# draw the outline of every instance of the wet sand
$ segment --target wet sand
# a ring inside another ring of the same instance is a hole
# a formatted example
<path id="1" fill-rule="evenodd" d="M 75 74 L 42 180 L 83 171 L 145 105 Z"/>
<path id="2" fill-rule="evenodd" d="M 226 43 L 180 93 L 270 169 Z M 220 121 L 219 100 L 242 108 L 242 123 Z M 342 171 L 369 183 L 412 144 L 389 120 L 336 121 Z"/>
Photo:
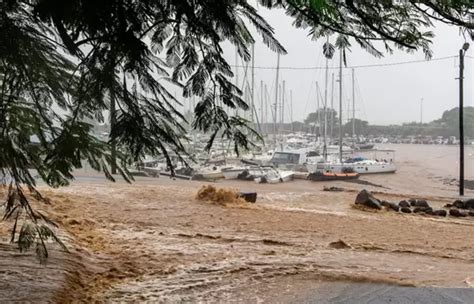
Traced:
<path id="1" fill-rule="evenodd" d="M 474 288 L 474 265 L 472 236 L 474 232 L 474 217 L 460 219 L 398 214 L 386 211 L 370 212 L 354 209 L 351 205 L 358 191 L 365 188 L 375 192 L 378 197 L 392 201 L 413 197 L 428 199 L 433 206 L 440 207 L 456 198 L 456 187 L 426 175 L 434 168 L 418 160 L 409 151 L 398 161 L 414 163 L 408 169 L 401 164 L 398 174 L 363 177 L 363 179 L 388 188 L 341 182 L 317 183 L 306 181 L 297 181 L 275 185 L 263 185 L 240 181 L 223 181 L 212 184 L 217 187 L 258 191 L 257 204 L 224 206 L 194 199 L 197 192 L 206 183 L 158 178 L 140 178 L 132 186 L 122 182 L 113 184 L 86 172 L 79 172 L 79 180 L 69 187 L 54 190 L 43 188 L 43 192 L 52 199 L 52 205 L 43 207 L 62 227 L 62 236 L 66 238 L 71 253 L 64 253 L 51 247 L 51 261 L 46 268 L 37 264 L 31 253 L 23 254 L 13 251 L 10 245 L 4 245 L 1 269 L 11 284 L 1 286 L 0 299 L 25 299 L 25 295 L 62 302 L 80 300 L 107 302 L 155 302 L 220 302 L 345 303 L 367 303 L 385 294 L 389 299 L 406 292 L 414 297 L 424 295 L 435 302 L 452 293 L 448 290 L 438 297 L 438 289 L 398 290 L 396 286 L 463 288 L 459 293 L 453 292 L 460 299 Z M 20 283 L 27 267 L 31 286 L 37 286 L 30 294 Z M 323 192 L 323 186 L 344 187 L 344 192 Z M 3 223 L 0 228 L 8 231 L 8 223 Z M 447 171 L 440 177 L 456 175 Z M 2 234 L 2 244 L 9 239 Z M 6 266 L 19 262 L 19 267 Z"/>

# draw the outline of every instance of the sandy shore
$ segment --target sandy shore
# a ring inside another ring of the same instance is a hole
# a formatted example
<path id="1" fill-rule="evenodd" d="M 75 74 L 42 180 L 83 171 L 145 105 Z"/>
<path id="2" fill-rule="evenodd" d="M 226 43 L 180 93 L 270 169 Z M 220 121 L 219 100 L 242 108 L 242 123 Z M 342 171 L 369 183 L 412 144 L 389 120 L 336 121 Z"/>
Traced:
<path id="1" fill-rule="evenodd" d="M 1 284 L 0 301 L 8 299 L 67 302 L 82 300 L 106 302 L 126 301 L 197 302 L 296 302 L 320 303 L 323 298 L 333 303 L 343 303 L 345 298 L 333 295 L 353 294 L 350 302 L 370 303 L 371 295 L 392 295 L 398 292 L 393 286 L 460 288 L 469 292 L 474 285 L 474 265 L 472 236 L 474 232 L 474 217 L 459 219 L 400 214 L 386 211 L 370 212 L 354 209 L 351 205 L 358 191 L 364 188 L 374 191 L 379 198 L 394 201 L 410 197 L 425 198 L 438 208 L 456 198 L 456 187 L 439 180 L 413 175 L 421 169 L 413 167 L 395 175 L 373 176 L 363 179 L 384 187 L 341 182 L 331 183 L 315 183 L 307 181 L 297 181 L 276 185 L 265 185 L 236 181 L 224 181 L 212 184 L 217 187 L 258 191 L 257 204 L 229 204 L 225 206 L 195 199 L 197 191 L 207 183 L 142 177 L 131 186 L 123 182 L 113 183 L 85 174 L 69 187 L 53 190 L 43 187 L 42 191 L 52 200 L 52 206 L 42 206 L 61 227 L 62 237 L 67 240 L 71 253 L 61 252 L 51 245 L 50 263 L 45 267 L 39 265 L 30 253 L 20 254 L 10 245 L 2 245 L 1 272 L 4 278 Z M 390 285 L 363 285 L 352 293 L 346 282 L 382 283 Z M 411 178 L 420 180 L 418 186 L 410 184 L 404 192 L 396 185 L 404 179 L 411 183 Z M 344 192 L 323 192 L 324 185 L 344 187 Z M 438 291 L 429 289 L 415 289 L 423 294 L 432 294 L 434 300 Z M 7 232 L 9 223 L 1 223 L 0 229 Z M 2 243 L 7 243 L 9 236 L 2 234 Z M 427 190 L 420 186 L 425 184 L 436 190 Z M 452 292 L 443 291 L 440 299 Z M 26 279 L 29 284 L 19 284 Z"/>

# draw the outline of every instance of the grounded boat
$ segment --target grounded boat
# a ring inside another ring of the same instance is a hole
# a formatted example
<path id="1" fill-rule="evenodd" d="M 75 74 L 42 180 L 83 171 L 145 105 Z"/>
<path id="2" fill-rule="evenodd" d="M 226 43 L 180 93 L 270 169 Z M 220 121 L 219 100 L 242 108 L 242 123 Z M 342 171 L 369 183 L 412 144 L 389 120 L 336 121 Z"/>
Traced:
<path id="1" fill-rule="evenodd" d="M 314 181 L 326 181 L 343 180 L 347 180 L 356 179 L 359 177 L 359 173 L 344 173 L 324 172 L 315 172 L 308 175 L 307 179 Z"/>
<path id="2" fill-rule="evenodd" d="M 361 161 L 337 163 L 328 163 L 306 164 L 309 173 L 314 173 L 319 171 L 325 171 L 339 173 L 347 173 L 352 172 L 360 174 L 392 173 L 396 172 L 397 168 L 394 162 L 390 162 L 371 160 L 361 160 Z"/>
<path id="3" fill-rule="evenodd" d="M 247 168 L 243 167 L 229 167 L 227 168 L 222 168 L 221 171 L 225 179 L 238 179 Z"/>
<path id="4" fill-rule="evenodd" d="M 217 166 L 212 166 L 210 167 L 206 167 L 202 168 L 196 172 L 195 176 L 198 176 L 204 179 L 219 179 L 224 178 L 224 176 L 222 170 L 224 168 Z"/>
<path id="5" fill-rule="evenodd" d="M 360 144 L 356 144 L 355 147 L 356 150 L 370 150 L 374 148 L 374 144 L 366 143 L 362 143 Z"/>
<path id="6" fill-rule="evenodd" d="M 274 184 L 282 182 L 287 182 L 293 180 L 294 172 L 292 171 L 286 171 L 278 170 L 272 167 L 259 167 L 257 168 L 252 168 L 246 171 L 241 175 L 243 179 L 252 179 L 258 183 L 267 183 Z"/>
<path id="7" fill-rule="evenodd" d="M 358 173 L 361 174 L 366 174 L 387 173 L 392 173 L 396 172 L 397 168 L 395 164 L 396 163 L 390 162 L 371 160 L 364 160 L 362 161 L 355 162 L 350 164 L 353 171 Z M 346 162 L 345 166 L 349 165 Z"/>

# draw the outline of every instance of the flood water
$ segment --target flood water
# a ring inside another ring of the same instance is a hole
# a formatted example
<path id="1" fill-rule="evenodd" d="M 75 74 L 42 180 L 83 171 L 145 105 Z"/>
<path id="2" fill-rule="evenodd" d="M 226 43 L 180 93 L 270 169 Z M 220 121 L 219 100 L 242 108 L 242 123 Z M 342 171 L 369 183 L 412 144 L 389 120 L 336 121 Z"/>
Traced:
<path id="1" fill-rule="evenodd" d="M 366 187 L 380 198 L 395 202 L 412 197 L 425 198 L 437 209 L 457 197 L 457 186 L 451 180 L 457 176 L 456 147 L 441 146 L 391 145 L 383 147 L 397 150 L 396 159 L 399 169 L 397 174 L 362 176 L 368 184 L 341 182 L 320 183 L 301 180 L 274 185 L 240 181 L 222 181 L 212 184 L 218 188 L 258 191 L 257 203 L 248 205 L 223 205 L 196 200 L 196 192 L 207 183 L 163 178 L 139 178 L 131 185 L 121 182 L 113 183 L 91 176 L 89 172 L 78 172 L 79 179 L 69 187 L 54 190 L 43 188 L 54 204 L 45 208 L 61 226 L 72 250 L 65 262 L 57 257 L 64 254 L 53 250 L 53 259 L 60 262 L 53 267 L 69 279 L 50 290 L 63 300 L 84 299 L 111 302 L 266 302 L 296 302 L 313 300 L 311 290 L 328 290 L 330 282 L 358 282 L 421 287 L 474 288 L 474 265 L 472 236 L 474 232 L 474 217 L 458 218 L 441 218 L 385 211 L 371 212 L 354 209 L 352 204 L 358 191 Z M 470 146 L 466 151 L 466 178 L 473 179 L 473 150 Z M 342 192 L 322 192 L 323 186 L 337 186 L 343 188 Z M 44 284 L 47 277 L 37 277 L 38 284 Z M 34 259 L 25 255 L 25 262 L 34 263 Z M 474 195 L 473 190 L 467 190 L 467 195 Z"/>

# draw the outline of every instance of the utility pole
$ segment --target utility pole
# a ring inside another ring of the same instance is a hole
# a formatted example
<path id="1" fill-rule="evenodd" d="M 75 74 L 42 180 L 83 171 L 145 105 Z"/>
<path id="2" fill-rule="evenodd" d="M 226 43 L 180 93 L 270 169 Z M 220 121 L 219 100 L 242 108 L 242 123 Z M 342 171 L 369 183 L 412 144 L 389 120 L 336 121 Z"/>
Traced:
<path id="1" fill-rule="evenodd" d="M 469 43 L 466 42 L 459 51 L 460 62 L 459 75 L 459 129 L 460 137 L 459 135 L 460 145 L 460 167 L 459 188 L 459 192 L 460 196 L 464 196 L 464 138 L 463 115 L 463 109 L 464 105 L 463 96 L 463 88 L 464 66 L 464 56 L 466 52 L 469 48 Z"/>
<path id="2" fill-rule="evenodd" d="M 339 160 L 342 165 L 342 141 L 343 137 L 342 130 L 342 62 L 343 52 L 341 47 L 340 51 L 340 55 L 339 74 Z"/>
<path id="3" fill-rule="evenodd" d="M 355 137 L 354 139 L 355 133 L 355 75 L 354 68 L 352 68 L 352 137 L 354 148 L 355 146 Z"/>

